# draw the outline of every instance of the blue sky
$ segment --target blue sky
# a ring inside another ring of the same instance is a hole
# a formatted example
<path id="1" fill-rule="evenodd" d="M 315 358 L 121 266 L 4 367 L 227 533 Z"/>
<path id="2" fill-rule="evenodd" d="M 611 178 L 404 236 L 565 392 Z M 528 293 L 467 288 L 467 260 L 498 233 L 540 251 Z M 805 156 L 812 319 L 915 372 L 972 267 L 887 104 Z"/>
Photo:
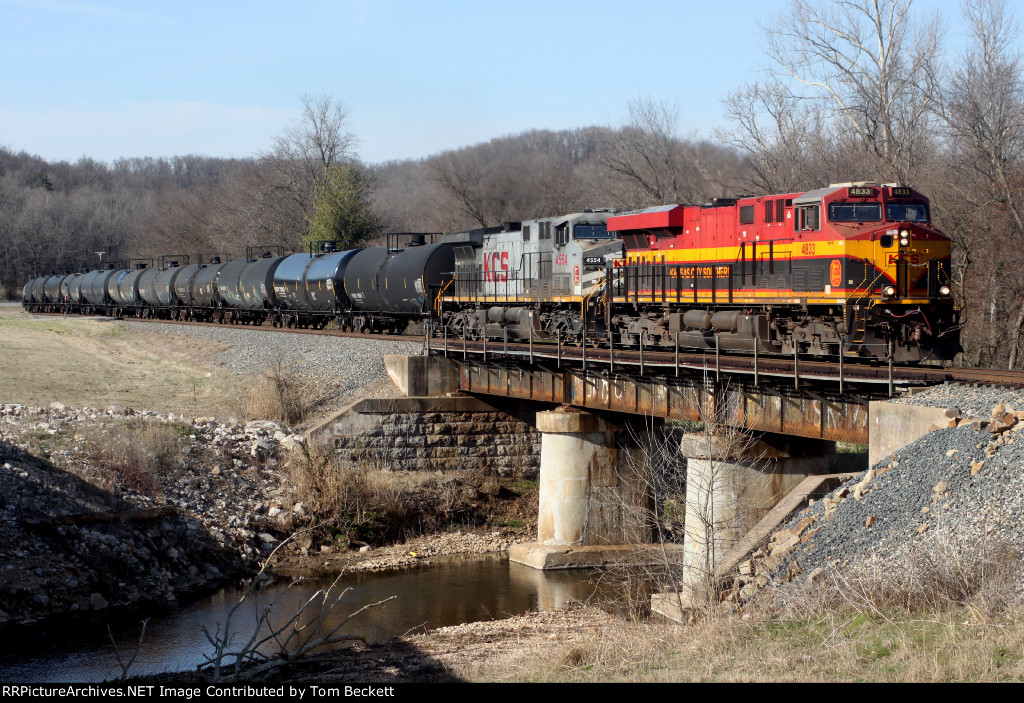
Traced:
<path id="1" fill-rule="evenodd" d="M 788 4 L 788 0 L 632 0 L 463 1 L 459 0 L 175 0 L 0 0 L 0 145 L 54 159 L 75 160 L 84 155 L 107 162 L 121 156 L 164 156 L 190 153 L 241 158 L 258 154 L 297 117 L 303 94 L 326 94 L 346 103 L 362 159 L 371 162 L 422 156 L 533 128 L 562 129 L 596 124 L 619 125 L 627 118 L 629 101 L 642 96 L 677 105 L 684 131 L 708 135 L 722 122 L 722 98 L 765 68 L 759 25 Z M 914 9 L 922 15 L 939 8 L 947 22 L 950 45 L 956 47 L 961 31 L 958 0 L 915 0 Z"/>

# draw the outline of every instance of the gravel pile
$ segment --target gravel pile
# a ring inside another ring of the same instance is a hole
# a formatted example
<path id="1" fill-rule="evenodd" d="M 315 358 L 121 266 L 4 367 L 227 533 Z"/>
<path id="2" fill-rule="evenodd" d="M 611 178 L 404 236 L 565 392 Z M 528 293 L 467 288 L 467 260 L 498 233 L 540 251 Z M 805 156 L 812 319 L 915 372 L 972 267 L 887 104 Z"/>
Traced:
<path id="1" fill-rule="evenodd" d="M 529 536 L 503 530 L 486 534 L 464 533 L 459 531 L 415 539 L 395 547 L 389 547 L 373 550 L 368 547 L 364 548 L 365 559 L 347 564 L 346 568 L 350 571 L 374 571 L 412 565 L 433 557 L 461 554 L 476 554 L 492 552 L 507 551 L 512 544 L 529 540 Z"/>
<path id="2" fill-rule="evenodd" d="M 1010 403 L 1014 408 L 1024 409 L 1024 390 L 1010 390 L 1000 388 L 948 383 L 932 387 L 917 394 L 890 400 L 894 403 L 932 407 L 955 408 L 959 410 L 961 417 L 986 417 L 993 406 L 1005 402 Z"/>
<path id="3" fill-rule="evenodd" d="M 1024 554 L 1024 413 L 1015 410 L 1024 406 L 1001 402 L 979 413 L 981 400 L 995 393 L 1004 401 L 1013 394 L 974 388 L 979 394 L 959 396 L 965 408 L 984 416 L 963 420 L 955 427 L 933 431 L 884 460 L 803 511 L 772 536 L 770 543 L 754 554 L 752 573 L 761 578 L 747 579 L 759 585 L 781 575 L 785 579 L 807 574 L 812 580 L 829 568 L 838 570 L 869 565 L 879 574 L 907 575 L 912 566 L 948 562 L 958 554 L 979 555 L 989 547 L 1009 548 L 1019 556 Z"/>
<path id="4" fill-rule="evenodd" d="M 211 360 L 236 374 L 281 373 L 306 383 L 316 384 L 318 392 L 317 405 L 335 407 L 364 387 L 387 378 L 382 356 L 389 354 L 415 355 L 422 351 L 421 343 L 378 339 L 340 337 L 325 335 L 287 333 L 243 327 L 238 329 L 131 321 L 122 321 L 117 324 L 156 333 L 187 336 L 230 345 L 228 349 L 215 355 Z"/>

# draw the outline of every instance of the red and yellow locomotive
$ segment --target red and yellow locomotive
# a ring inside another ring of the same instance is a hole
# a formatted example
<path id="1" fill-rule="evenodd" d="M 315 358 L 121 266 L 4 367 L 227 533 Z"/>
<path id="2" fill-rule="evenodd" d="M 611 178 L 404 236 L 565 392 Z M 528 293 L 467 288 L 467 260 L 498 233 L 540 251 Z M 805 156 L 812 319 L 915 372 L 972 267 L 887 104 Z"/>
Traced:
<path id="1" fill-rule="evenodd" d="M 846 183 L 800 193 L 718 200 L 702 206 L 664 206 L 608 218 L 607 229 L 621 235 L 626 255 L 609 274 L 601 321 L 620 344 L 637 344 L 642 334 L 645 346 L 697 348 L 788 354 L 843 354 L 908 361 L 949 360 L 960 350 L 958 313 L 951 298 L 950 239 L 931 224 L 928 199 L 913 189 L 890 184 Z"/>

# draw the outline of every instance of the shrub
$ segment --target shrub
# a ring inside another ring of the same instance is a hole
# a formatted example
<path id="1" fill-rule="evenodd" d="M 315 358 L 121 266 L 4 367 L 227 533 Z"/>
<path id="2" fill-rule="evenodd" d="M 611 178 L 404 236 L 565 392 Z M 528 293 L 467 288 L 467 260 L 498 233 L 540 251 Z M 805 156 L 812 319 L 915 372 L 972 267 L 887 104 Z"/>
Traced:
<path id="1" fill-rule="evenodd" d="M 140 420 L 131 420 L 123 423 L 108 424 L 89 429 L 85 438 L 89 459 L 98 469 L 112 473 L 121 487 L 151 496 L 159 494 L 159 474 L 179 467 L 181 462 L 181 433 L 175 426 Z"/>

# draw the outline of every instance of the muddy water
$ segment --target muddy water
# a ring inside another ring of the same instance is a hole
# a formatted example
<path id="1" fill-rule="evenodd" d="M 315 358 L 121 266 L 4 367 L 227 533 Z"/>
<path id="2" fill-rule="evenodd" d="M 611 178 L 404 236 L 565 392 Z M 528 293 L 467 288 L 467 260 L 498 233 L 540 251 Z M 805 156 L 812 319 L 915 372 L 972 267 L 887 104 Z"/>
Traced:
<path id="1" fill-rule="evenodd" d="M 375 643 L 402 634 L 475 621 L 498 619 L 534 610 L 552 610 L 601 597 L 599 579 L 593 572 L 579 571 L 545 573 L 509 562 L 497 556 L 452 559 L 435 565 L 374 573 L 356 573 L 345 576 L 339 584 L 347 590 L 326 621 L 328 628 L 365 605 L 388 600 L 353 617 L 343 629 Z M 0 682 L 96 682 L 119 677 L 121 670 L 104 623 L 83 628 L 78 632 L 31 629 L 5 633 L 0 650 Z M 142 645 L 130 672 L 134 674 L 187 670 L 203 664 L 212 647 L 201 632 L 204 625 L 212 634 L 226 626 L 229 613 L 243 592 L 231 587 L 180 609 L 150 618 Z M 309 581 L 287 590 L 288 582 L 283 579 L 260 590 L 235 611 L 230 620 L 233 642 L 249 640 L 260 614 L 273 603 L 273 622 L 282 623 L 328 581 Z M 139 633 L 139 618 L 120 616 L 109 624 L 124 657 L 134 649 Z"/>

